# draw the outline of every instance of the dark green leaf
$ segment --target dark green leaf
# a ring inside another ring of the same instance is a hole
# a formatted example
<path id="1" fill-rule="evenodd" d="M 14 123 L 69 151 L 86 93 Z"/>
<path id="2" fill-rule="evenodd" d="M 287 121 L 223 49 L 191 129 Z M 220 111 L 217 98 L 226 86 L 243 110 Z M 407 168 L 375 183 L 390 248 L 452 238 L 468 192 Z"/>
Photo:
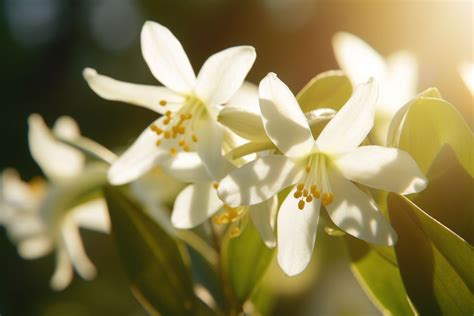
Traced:
<path id="1" fill-rule="evenodd" d="M 182 258 L 179 246 L 176 240 L 172 238 L 148 216 L 144 213 L 141 207 L 116 187 L 106 187 L 105 192 L 112 225 L 112 231 L 123 266 L 129 277 L 133 293 L 150 314 L 175 315 L 210 314 L 208 309 L 200 300 L 195 297 L 190 273 Z"/>
<path id="2" fill-rule="evenodd" d="M 474 300 L 472 292 L 473 272 L 473 265 L 474 259 L 472 247 L 462 239 L 440 223 L 425 213 L 405 197 L 390 193 L 387 200 L 389 213 L 392 224 L 400 236 L 395 248 L 401 275 L 408 295 L 421 315 L 471 315 L 474 311 Z"/>

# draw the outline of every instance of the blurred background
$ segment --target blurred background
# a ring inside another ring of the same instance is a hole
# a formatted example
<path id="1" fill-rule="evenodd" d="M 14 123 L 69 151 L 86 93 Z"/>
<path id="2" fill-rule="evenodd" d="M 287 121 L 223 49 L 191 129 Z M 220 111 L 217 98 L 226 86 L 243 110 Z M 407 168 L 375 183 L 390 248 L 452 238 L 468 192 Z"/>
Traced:
<path id="1" fill-rule="evenodd" d="M 152 20 L 168 26 L 182 43 L 196 71 L 209 55 L 226 47 L 243 44 L 253 45 L 257 52 L 257 62 L 247 78 L 256 84 L 269 71 L 275 72 L 296 92 L 317 73 L 338 68 L 332 51 L 331 38 L 338 31 L 348 31 L 364 39 L 382 54 L 387 55 L 401 49 L 409 49 L 417 55 L 420 66 L 419 92 L 433 85 L 440 90 L 444 98 L 455 105 L 472 128 L 474 123 L 472 96 L 458 75 L 458 65 L 463 61 L 473 60 L 473 23 L 474 7 L 472 1 L 415 0 L 393 1 L 361 0 L 55 0 L 1 0 L 0 5 L 0 61 L 3 74 L 1 85 L 2 112 L 0 117 L 1 141 L 0 170 L 10 166 L 18 169 L 25 180 L 41 173 L 30 157 L 27 144 L 27 118 L 30 113 L 40 113 L 50 125 L 60 115 L 70 115 L 78 121 L 83 134 L 111 148 L 125 147 L 155 116 L 152 112 L 124 104 L 102 100 L 88 88 L 80 73 L 87 65 L 110 77 L 130 82 L 156 84 L 141 56 L 139 34 L 143 21 Z M 110 237 L 88 232 L 83 233 L 87 251 L 99 271 L 99 277 L 90 283 L 77 277 L 66 291 L 55 293 L 49 289 L 49 280 L 54 268 L 54 256 L 27 262 L 19 258 L 13 245 L 8 241 L 4 230 L 0 227 L 0 315 L 143 315 L 144 311 L 131 295 L 124 275 L 117 261 L 117 255 Z M 347 265 L 343 246 L 335 240 L 324 244 L 321 239 L 338 239 L 322 233 L 316 247 L 315 265 L 301 276 L 288 282 L 278 270 L 268 272 L 267 283 L 286 282 L 284 288 L 278 290 L 279 299 L 269 305 L 274 314 L 329 315 L 378 315 L 377 311 L 354 280 Z"/>

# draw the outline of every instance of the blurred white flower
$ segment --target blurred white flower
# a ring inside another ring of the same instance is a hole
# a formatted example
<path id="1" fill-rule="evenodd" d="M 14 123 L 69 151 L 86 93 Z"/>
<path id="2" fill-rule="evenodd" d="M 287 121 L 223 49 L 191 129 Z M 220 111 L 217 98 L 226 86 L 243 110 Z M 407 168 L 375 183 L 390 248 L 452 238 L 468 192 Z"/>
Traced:
<path id="1" fill-rule="evenodd" d="M 379 85 L 379 95 L 376 107 L 375 120 L 374 127 L 370 134 L 371 140 L 378 145 L 386 145 L 389 126 L 392 119 L 398 110 L 415 96 L 416 92 L 418 77 L 418 65 L 415 56 L 409 52 L 405 51 L 396 52 L 385 59 L 367 43 L 353 34 L 342 32 L 338 32 L 333 39 L 333 46 L 337 62 L 341 68 L 348 76 L 354 86 L 361 83 L 365 82 L 373 77 Z"/>
<path id="2" fill-rule="evenodd" d="M 241 86 L 256 57 L 254 48 L 249 46 L 232 47 L 217 53 L 208 58 L 196 77 L 191 65 L 180 43 L 166 27 L 154 22 L 145 22 L 141 34 L 142 54 L 153 74 L 165 87 L 139 85 L 122 82 L 100 75 L 94 69 L 84 69 L 84 77 L 95 92 L 105 99 L 123 101 L 148 108 L 163 115 L 146 129 L 129 149 L 113 163 L 109 171 L 109 179 L 112 184 L 123 184 L 134 180 L 157 164 L 161 166 L 174 177 L 190 181 L 200 181 L 209 179 L 208 173 L 213 178 L 219 179 L 224 176 L 230 164 L 222 155 L 222 142 L 224 134 L 221 125 L 215 120 L 222 104 L 226 104 Z"/>
<path id="3" fill-rule="evenodd" d="M 32 114 L 29 119 L 29 143 L 31 154 L 46 176 L 49 181 L 36 179 L 28 183 L 23 182 L 16 171 L 7 168 L 2 174 L 0 192 L 0 223 L 5 226 L 10 239 L 16 244 L 19 253 L 23 258 L 31 259 L 43 256 L 54 250 L 56 251 L 56 267 L 51 282 L 51 287 L 57 290 L 65 289 L 72 279 L 73 267 L 82 278 L 90 280 L 96 276 L 96 269 L 86 254 L 79 233 L 79 227 L 108 233 L 110 225 L 105 203 L 102 198 L 93 198 L 80 204 L 75 204 L 70 201 L 77 193 L 90 185 L 77 177 L 80 175 L 105 179 L 105 171 L 85 168 L 85 158 L 80 152 L 56 140 L 51 132 L 65 139 L 72 139 L 80 134 L 76 121 L 68 117 L 61 117 L 55 122 L 54 130 L 50 131 L 38 114 Z M 67 205 L 71 209 L 57 209 L 62 205 Z"/>
<path id="4" fill-rule="evenodd" d="M 472 62 L 463 62 L 463 63 L 459 65 L 459 72 L 464 82 L 468 88 L 472 95 L 473 93 L 474 95 L 474 63 Z"/>
<path id="5" fill-rule="evenodd" d="M 375 146 L 359 146 L 372 128 L 377 97 L 377 87 L 373 80 L 357 86 L 351 98 L 326 126 L 315 141 L 306 118 L 291 91 L 275 74 L 271 73 L 261 81 L 259 89 L 261 110 L 266 134 L 284 155 L 270 155 L 259 158 L 232 172 L 219 183 L 218 193 L 224 202 L 231 206 L 254 205 L 267 200 L 288 186 L 293 186 L 290 192 L 281 205 L 278 215 L 278 262 L 287 275 L 294 275 L 303 271 L 310 260 L 314 245 L 321 203 L 325 207 L 334 223 L 349 234 L 372 243 L 393 245 L 397 238 L 396 234 L 370 197 L 358 188 L 352 181 L 371 187 L 404 194 L 416 192 L 426 187 L 426 180 L 413 159 L 405 152 L 398 149 Z"/>

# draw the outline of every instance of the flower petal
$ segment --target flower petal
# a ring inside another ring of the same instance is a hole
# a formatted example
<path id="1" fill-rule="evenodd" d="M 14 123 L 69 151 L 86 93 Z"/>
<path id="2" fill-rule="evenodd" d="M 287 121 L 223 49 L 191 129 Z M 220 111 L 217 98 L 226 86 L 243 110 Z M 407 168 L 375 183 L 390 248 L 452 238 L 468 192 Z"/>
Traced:
<path id="1" fill-rule="evenodd" d="M 416 57 L 411 53 L 407 51 L 400 51 L 391 55 L 387 59 L 387 75 L 384 81 L 380 83 L 380 96 L 378 103 L 385 109 L 393 116 L 397 110 L 412 99 L 417 94 L 418 70 L 418 65 Z"/>
<path id="2" fill-rule="evenodd" d="M 70 219 L 65 220 L 62 226 L 61 231 L 61 235 L 68 255 L 75 269 L 80 276 L 85 279 L 88 280 L 95 278 L 97 272 L 95 267 L 88 257 L 85 251 L 80 235 L 78 227 L 75 224 L 71 217 Z"/>
<path id="3" fill-rule="evenodd" d="M 22 258 L 29 259 L 33 259 L 45 256 L 47 254 L 53 249 L 53 244 L 51 238 L 45 234 L 40 234 L 33 237 L 27 238 L 19 242 L 17 248 L 18 252 Z"/>
<path id="4" fill-rule="evenodd" d="M 104 199 L 98 198 L 81 204 L 78 206 L 70 210 L 69 213 L 73 215 L 74 221 L 79 227 L 83 227 L 89 229 L 101 232 L 106 233 L 110 231 L 110 221 L 107 209 L 107 205 Z"/>
<path id="5" fill-rule="evenodd" d="M 314 148 L 314 140 L 305 116 L 301 110 L 296 99 L 288 87 L 273 73 L 269 73 L 260 83 L 259 87 L 260 101 L 260 107 L 262 114 L 264 126 L 267 134 L 276 146 L 286 155 L 290 157 L 301 157 L 309 153 Z"/>
<path id="6" fill-rule="evenodd" d="M 264 128 L 261 116 L 255 113 L 241 108 L 230 106 L 225 106 L 220 112 L 217 119 L 220 123 L 228 128 L 236 134 L 248 140 L 251 140 L 256 142 L 260 142 L 269 140 Z"/>
<path id="7" fill-rule="evenodd" d="M 61 116 L 56 120 L 54 125 L 53 128 L 53 132 L 55 135 L 68 140 L 73 140 L 78 137 L 80 136 L 80 130 L 78 125 L 76 121 L 72 118 L 68 116 Z"/>
<path id="8" fill-rule="evenodd" d="M 242 85 L 245 79 L 256 58 L 255 48 L 249 46 L 238 46 L 223 50 L 209 57 L 201 68 L 197 78 L 197 84 L 194 92 L 204 101 L 211 105 L 216 105 L 226 103 L 236 92 Z"/>
<path id="9" fill-rule="evenodd" d="M 331 169 L 329 172 L 329 179 L 334 195 L 334 202 L 325 206 L 328 213 L 331 219 L 337 226 L 351 235 L 371 243 L 385 245 L 391 245 L 395 244 L 397 237 L 396 233 L 391 226 L 389 222 L 378 209 L 376 204 L 363 192 L 352 183 L 341 175 L 335 170 Z"/>
<path id="10" fill-rule="evenodd" d="M 156 146 L 157 136 L 151 129 L 147 127 L 133 144 L 116 160 L 112 164 L 108 172 L 108 178 L 111 184 L 116 185 L 120 185 L 128 183 L 137 179 L 151 169 L 156 163 L 157 158 L 161 155 L 169 154 L 168 153 L 165 148 L 168 142 L 164 142 L 158 147 Z M 163 117 L 153 123 L 159 125 Z"/>
<path id="11" fill-rule="evenodd" d="M 62 290 L 68 286 L 72 280 L 73 276 L 73 268 L 66 251 L 63 247 L 58 247 L 56 254 L 56 264 L 55 268 L 54 273 L 51 279 L 50 284 L 53 290 L 59 291 Z"/>
<path id="12" fill-rule="evenodd" d="M 346 178 L 370 187 L 403 194 L 408 194 L 418 192 L 424 189 L 427 184 L 427 180 L 411 156 L 406 152 L 402 150 L 394 148 L 387 148 L 379 146 L 362 146 L 351 152 L 344 155 L 337 159 L 336 163 L 338 168 Z"/>
<path id="13" fill-rule="evenodd" d="M 275 221 L 276 216 L 278 208 L 278 200 L 277 195 L 267 201 L 251 206 L 249 210 L 250 216 L 263 241 L 268 248 L 274 248 L 276 245 L 276 240 L 274 231 Z"/>
<path id="14" fill-rule="evenodd" d="M 172 222 L 175 227 L 181 229 L 187 229 L 195 227 L 202 223 L 214 214 L 223 206 L 223 202 L 218 198 L 217 193 L 211 182 L 206 182 L 202 183 L 197 183 L 187 186 L 178 196 L 175 202 L 171 219 Z"/>
<path id="15" fill-rule="evenodd" d="M 333 38 L 333 47 L 337 61 L 341 68 L 348 76 L 354 85 L 355 85 L 365 82 L 373 77 L 377 80 L 384 80 L 386 73 L 386 65 L 382 56 L 363 40 L 352 34 L 344 32 L 338 32 Z"/>
<path id="16" fill-rule="evenodd" d="M 165 155 L 160 156 L 157 161 L 164 171 L 169 175 L 184 182 L 202 182 L 211 180 L 211 177 L 208 172 L 206 167 L 203 162 L 201 158 L 197 153 L 193 152 L 178 152 L 175 156 Z"/>
<path id="17" fill-rule="evenodd" d="M 142 28 L 141 37 L 141 45 L 143 57 L 154 76 L 158 80 L 164 85 L 175 92 L 184 93 L 189 93 L 194 87 L 196 80 L 194 72 L 187 56 L 181 44 L 169 29 L 155 22 L 147 21 Z"/>
<path id="18" fill-rule="evenodd" d="M 224 156 L 222 150 L 224 135 L 224 128 L 209 115 L 205 115 L 203 119 L 200 120 L 196 126 L 196 133 L 198 137 L 198 142 L 196 143 L 197 151 L 211 178 L 218 181 L 228 174 L 234 167 Z"/>
<path id="19" fill-rule="evenodd" d="M 278 213 L 278 262 L 280 266 L 287 275 L 292 276 L 301 273 L 306 267 L 310 261 L 313 252 L 319 218 L 320 203 L 317 199 L 310 203 L 306 203 L 302 211 L 298 207 L 298 200 L 293 196 L 296 191 L 296 186 L 288 195 L 283 202 Z"/>
<path id="20" fill-rule="evenodd" d="M 252 205 L 260 203 L 269 199 L 285 188 L 297 182 L 305 168 L 296 164 L 286 157 L 281 155 L 270 155 L 265 157 L 257 159 L 232 172 L 219 183 L 218 194 L 225 203 L 233 207 L 247 205 Z"/>
<path id="21" fill-rule="evenodd" d="M 471 93 L 472 94 L 474 94 L 474 63 L 472 62 L 463 62 L 458 66 L 458 70 L 465 84 Z"/>
<path id="22" fill-rule="evenodd" d="M 334 154 L 348 152 L 358 147 L 373 127 L 375 110 L 375 104 L 377 100 L 377 86 L 374 80 L 370 80 L 366 83 L 356 86 L 352 96 L 325 127 L 319 136 L 316 141 L 316 145 L 322 152 Z"/>
<path id="23" fill-rule="evenodd" d="M 260 113 L 259 103 L 259 99 L 258 86 L 252 83 L 245 81 L 235 94 L 231 97 L 226 106 L 231 106 L 235 107 L 255 113 Z"/>
<path id="24" fill-rule="evenodd" d="M 28 120 L 29 126 L 28 140 L 31 154 L 46 176 L 52 179 L 61 179 L 75 176 L 82 171 L 85 161 L 84 156 L 77 150 L 56 140 L 53 136 L 41 117 L 39 114 L 31 114 Z"/>
<path id="25" fill-rule="evenodd" d="M 115 101 L 119 101 L 136 105 L 141 106 L 156 112 L 162 114 L 169 110 L 173 112 L 177 111 L 184 100 L 184 98 L 167 88 L 155 86 L 135 84 L 120 81 L 98 74 L 95 69 L 87 68 L 82 72 L 84 77 L 92 90 L 101 97 L 107 100 Z M 161 100 L 166 101 L 166 106 L 159 105 Z"/>

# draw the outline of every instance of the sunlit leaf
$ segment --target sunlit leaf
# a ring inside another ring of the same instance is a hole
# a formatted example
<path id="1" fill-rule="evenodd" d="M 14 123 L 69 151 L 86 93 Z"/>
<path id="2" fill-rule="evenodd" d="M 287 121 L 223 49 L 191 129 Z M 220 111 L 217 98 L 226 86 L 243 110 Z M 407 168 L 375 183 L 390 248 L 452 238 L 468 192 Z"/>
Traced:
<path id="1" fill-rule="evenodd" d="M 460 164 L 454 152 L 449 145 L 445 145 L 427 173 L 427 177 L 429 181 L 426 189 L 418 194 L 413 198 L 413 202 L 424 211 L 439 221 L 467 241 L 472 245 L 474 244 L 474 180 Z"/>
<path id="2" fill-rule="evenodd" d="M 352 86 L 349 80 L 342 71 L 328 71 L 318 75 L 309 81 L 297 95 L 297 99 L 304 113 L 320 108 L 331 108 L 337 110 L 341 108 L 350 97 L 352 93 Z"/>
<path id="3" fill-rule="evenodd" d="M 123 266 L 129 277 L 133 293 L 150 314 L 175 315 L 202 314 L 210 314 L 207 308 L 194 294 L 190 273 L 183 260 L 176 240 L 172 238 L 148 216 L 144 213 L 141 207 L 116 187 L 106 187 L 105 194 L 112 224 L 112 231 Z"/>
<path id="4" fill-rule="evenodd" d="M 386 314 L 405 316 L 403 315 L 416 315 L 409 302 L 407 296 L 396 260 L 393 248 L 389 247 L 375 247 L 370 245 L 363 241 L 357 239 L 347 235 L 345 238 L 346 243 L 352 263 L 352 269 L 357 279 L 368 295 L 379 309 Z"/>
<path id="5" fill-rule="evenodd" d="M 222 248 L 222 265 L 229 282 L 236 297 L 242 303 L 247 300 L 258 285 L 261 280 L 273 257 L 274 250 L 267 248 L 262 241 L 258 232 L 250 221 L 240 236 L 233 238 L 228 237 L 224 240 Z"/>
<path id="6" fill-rule="evenodd" d="M 474 252 L 472 247 L 462 239 L 440 223 L 425 213 L 405 197 L 390 193 L 388 197 L 388 208 L 391 221 L 399 236 L 398 242 L 395 246 L 396 255 L 404 285 L 410 298 L 421 315 L 471 315 L 474 311 L 474 298 L 472 293 Z"/>
<path id="7" fill-rule="evenodd" d="M 427 97 L 423 96 L 418 98 L 400 110 L 392 124 L 389 134 L 389 145 L 397 147 L 406 151 L 411 154 L 422 170 L 426 173 L 443 146 L 447 143 L 452 147 L 463 167 L 468 171 L 471 176 L 474 176 L 474 138 L 471 130 L 455 107 L 446 101 L 435 97 Z M 395 120 L 401 117 L 405 117 L 403 122 L 398 127 Z"/>

